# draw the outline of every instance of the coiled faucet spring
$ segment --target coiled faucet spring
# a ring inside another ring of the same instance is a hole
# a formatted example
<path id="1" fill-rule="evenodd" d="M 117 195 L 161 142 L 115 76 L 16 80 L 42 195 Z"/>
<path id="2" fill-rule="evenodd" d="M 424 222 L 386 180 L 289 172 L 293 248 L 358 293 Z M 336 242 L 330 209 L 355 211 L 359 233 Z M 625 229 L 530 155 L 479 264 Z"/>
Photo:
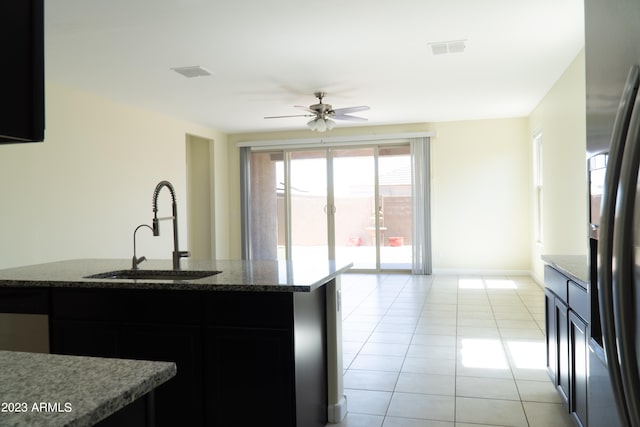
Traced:
<path id="1" fill-rule="evenodd" d="M 178 232 L 177 209 L 175 191 L 172 185 L 169 181 L 163 180 L 157 184 L 153 194 L 153 201 L 152 199 L 154 217 L 152 224 L 153 236 L 159 236 L 160 233 L 159 222 L 163 220 L 172 220 L 173 226 L 173 231 L 174 249 L 172 258 L 173 260 L 173 270 L 180 270 L 180 258 L 189 256 L 190 255 L 188 251 L 180 251 L 178 244 Z M 172 217 L 157 218 L 158 206 L 158 198 L 160 191 L 165 187 L 171 192 L 172 204 Z"/>

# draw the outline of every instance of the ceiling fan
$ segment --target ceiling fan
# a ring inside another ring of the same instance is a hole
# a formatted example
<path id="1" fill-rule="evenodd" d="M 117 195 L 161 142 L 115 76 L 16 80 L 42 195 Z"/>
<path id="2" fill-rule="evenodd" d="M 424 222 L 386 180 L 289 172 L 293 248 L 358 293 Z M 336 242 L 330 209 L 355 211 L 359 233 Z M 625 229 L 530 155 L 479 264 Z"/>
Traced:
<path id="1" fill-rule="evenodd" d="M 304 111 L 311 114 L 304 114 L 280 116 L 271 116 L 264 119 L 298 117 L 314 117 L 306 124 L 310 129 L 314 131 L 322 132 L 333 129 L 336 123 L 332 120 L 340 120 L 362 122 L 368 119 L 347 114 L 349 113 L 370 110 L 369 106 L 358 106 L 334 109 L 331 104 L 326 104 L 322 102 L 326 94 L 323 92 L 315 92 L 314 94 L 319 102 L 308 107 L 300 106 L 293 106 Z"/>

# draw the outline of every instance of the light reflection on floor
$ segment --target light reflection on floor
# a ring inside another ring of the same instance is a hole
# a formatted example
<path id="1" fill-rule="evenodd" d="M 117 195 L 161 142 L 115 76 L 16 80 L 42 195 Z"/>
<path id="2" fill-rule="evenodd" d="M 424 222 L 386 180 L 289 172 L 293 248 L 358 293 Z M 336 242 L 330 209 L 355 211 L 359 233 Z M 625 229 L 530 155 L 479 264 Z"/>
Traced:
<path id="1" fill-rule="evenodd" d="M 461 362 L 464 367 L 473 368 L 502 369 L 508 369 L 509 367 L 501 340 L 497 339 L 473 339 L 468 338 L 461 339 L 460 348 Z"/>

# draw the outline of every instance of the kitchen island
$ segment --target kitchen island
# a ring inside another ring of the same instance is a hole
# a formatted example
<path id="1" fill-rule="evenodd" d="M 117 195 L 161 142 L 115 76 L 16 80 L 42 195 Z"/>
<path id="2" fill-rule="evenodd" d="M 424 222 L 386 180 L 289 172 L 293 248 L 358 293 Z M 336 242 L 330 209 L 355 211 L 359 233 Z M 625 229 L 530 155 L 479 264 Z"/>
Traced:
<path id="1" fill-rule="evenodd" d="M 138 399 L 153 399 L 149 393 L 175 375 L 176 367 L 174 363 L 100 358 L 0 351 L 0 425 L 5 426 L 58 427 L 79 427 L 92 426 L 125 407 Z"/>
<path id="2" fill-rule="evenodd" d="M 156 425 L 227 426 L 281 425 L 286 426 L 324 426 L 335 410 L 343 405 L 341 354 L 340 350 L 339 275 L 349 269 L 351 265 L 338 266 L 330 261 L 305 264 L 271 261 L 183 261 L 184 271 L 221 271 L 221 273 L 198 279 L 176 280 L 87 278 L 105 272 L 126 270 L 131 267 L 131 260 L 105 260 L 88 259 L 65 261 L 0 270 L 0 312 L 49 314 L 51 353 L 171 361 L 176 363 L 178 372 L 173 380 L 156 391 Z M 171 261 L 155 261 L 142 264 L 146 270 L 171 270 Z"/>

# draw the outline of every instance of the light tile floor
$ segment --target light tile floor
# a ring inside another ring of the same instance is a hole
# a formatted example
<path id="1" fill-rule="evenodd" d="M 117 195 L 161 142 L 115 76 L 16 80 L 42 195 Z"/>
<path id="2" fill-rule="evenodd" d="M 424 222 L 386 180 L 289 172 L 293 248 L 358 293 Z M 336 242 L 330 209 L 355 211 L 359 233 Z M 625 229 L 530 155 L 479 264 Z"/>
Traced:
<path id="1" fill-rule="evenodd" d="M 529 277 L 477 277 L 448 275 L 418 276 L 395 274 L 348 274 L 342 276 L 344 381 L 349 411 L 343 423 L 328 426 L 357 427 L 488 427 L 494 426 L 533 427 L 562 427 L 574 425 L 547 375 L 545 367 L 544 316 L 544 298 L 542 289 Z"/>

